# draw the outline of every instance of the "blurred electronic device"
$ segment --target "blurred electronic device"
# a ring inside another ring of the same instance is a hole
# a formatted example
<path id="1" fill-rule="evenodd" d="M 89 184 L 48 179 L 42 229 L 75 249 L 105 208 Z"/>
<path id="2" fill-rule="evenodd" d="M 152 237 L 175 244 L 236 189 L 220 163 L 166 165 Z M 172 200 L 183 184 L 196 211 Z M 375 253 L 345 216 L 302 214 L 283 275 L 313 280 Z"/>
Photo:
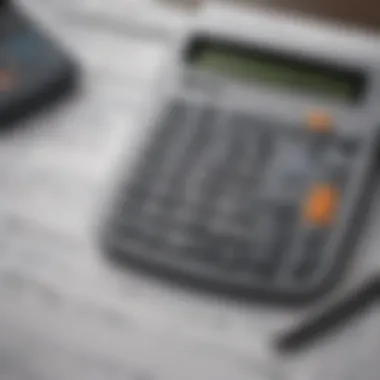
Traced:
<path id="1" fill-rule="evenodd" d="M 210 6 L 185 36 L 178 37 L 178 47 L 162 81 L 163 86 L 147 117 L 146 124 L 154 129 L 153 136 L 135 165 L 134 174 L 123 180 L 117 191 L 115 202 L 103 234 L 106 250 L 112 257 L 200 285 L 241 295 L 250 295 L 277 302 L 306 302 L 329 291 L 344 272 L 360 224 L 365 201 L 369 199 L 378 141 L 380 82 L 380 58 L 377 40 L 353 30 L 347 30 L 264 12 L 239 11 L 233 8 L 225 12 L 213 11 Z"/>
<path id="2" fill-rule="evenodd" d="M 76 69 L 70 58 L 35 25 L 29 20 L 10 2 L 6 0 L 0 0 L 0 126 L 4 125 L 28 114 L 55 100 L 69 89 L 74 82 Z"/>

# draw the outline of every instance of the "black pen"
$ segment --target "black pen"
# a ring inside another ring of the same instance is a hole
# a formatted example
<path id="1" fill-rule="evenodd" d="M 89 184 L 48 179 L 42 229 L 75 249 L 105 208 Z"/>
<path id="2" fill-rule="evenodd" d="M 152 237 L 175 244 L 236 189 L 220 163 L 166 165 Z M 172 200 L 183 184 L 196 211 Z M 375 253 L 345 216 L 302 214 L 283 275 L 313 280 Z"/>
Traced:
<path id="1" fill-rule="evenodd" d="M 313 343 L 317 340 L 323 338 L 335 328 L 340 327 L 365 310 L 377 300 L 380 293 L 380 276 L 377 276 L 369 281 L 349 295 L 302 322 L 292 330 L 286 332 L 276 340 L 276 348 L 282 352 L 288 353 L 298 351 Z"/>

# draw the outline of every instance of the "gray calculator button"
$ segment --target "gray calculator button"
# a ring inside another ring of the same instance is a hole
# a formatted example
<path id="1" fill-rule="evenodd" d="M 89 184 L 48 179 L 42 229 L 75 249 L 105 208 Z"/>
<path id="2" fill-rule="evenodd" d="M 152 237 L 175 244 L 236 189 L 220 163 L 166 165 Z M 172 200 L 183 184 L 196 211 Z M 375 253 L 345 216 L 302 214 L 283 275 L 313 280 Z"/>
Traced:
<path id="1" fill-rule="evenodd" d="M 302 280 L 306 280 L 315 273 L 318 268 L 320 262 L 322 258 L 321 256 L 323 252 L 324 247 L 326 243 L 328 235 L 327 231 L 320 229 L 315 229 L 317 230 L 312 230 L 307 233 L 302 243 L 302 254 L 300 259 L 295 268 L 295 272 L 294 273 L 296 278 Z"/>
<path id="2" fill-rule="evenodd" d="M 223 259 L 225 264 L 233 271 L 238 271 L 244 273 L 251 270 L 250 261 L 250 257 L 253 248 L 248 239 L 235 238 L 231 240 L 229 251 L 223 252 Z"/>
<path id="3" fill-rule="evenodd" d="M 120 215 L 121 215 L 119 219 L 122 223 L 129 223 L 136 222 L 141 215 L 142 208 L 142 204 L 132 199 L 128 199 L 128 200 L 121 204 L 120 211 Z"/>
<path id="4" fill-rule="evenodd" d="M 232 275 L 236 275 L 236 270 L 241 270 L 245 268 L 249 255 L 250 246 L 248 241 L 236 237 L 228 234 L 210 234 L 208 237 L 206 255 L 204 258 L 205 262 L 213 263 L 228 276 L 228 271 Z"/>
<path id="5" fill-rule="evenodd" d="M 136 201 L 146 198 L 148 195 L 150 190 L 149 187 L 149 181 L 148 181 L 144 178 L 140 178 L 139 181 L 131 184 L 128 190 L 128 196 L 132 199 Z"/>
<path id="6" fill-rule="evenodd" d="M 194 221 L 196 222 L 189 223 L 187 227 L 187 231 L 190 236 L 192 237 L 192 241 L 198 243 L 205 244 L 209 239 L 211 235 L 209 229 L 207 225 L 207 223 L 203 223 L 202 221 Z"/>
<path id="7" fill-rule="evenodd" d="M 272 276 L 281 267 L 285 260 L 293 238 L 296 219 L 296 207 L 292 205 L 279 205 L 266 212 L 267 221 L 264 226 L 260 227 L 255 231 L 256 235 L 253 241 L 253 246 L 257 253 L 252 257 L 254 266 L 258 271 Z"/>
<path id="8" fill-rule="evenodd" d="M 238 157 L 242 153 L 241 149 L 246 149 L 246 144 L 251 142 L 252 138 L 254 138 L 257 133 L 257 124 L 254 119 L 250 116 L 239 114 L 241 115 L 236 115 L 231 118 L 230 122 L 231 126 L 236 132 L 236 136 L 239 140 L 239 144 L 235 146 L 234 152 Z"/>
<path id="9" fill-rule="evenodd" d="M 251 239 L 253 248 L 252 253 L 252 260 L 253 266 L 258 268 L 266 264 L 271 264 L 272 262 L 271 254 L 273 242 L 277 230 L 276 225 L 276 221 L 273 214 L 265 213 L 267 214 L 262 214 L 262 217 L 258 217 L 257 225 L 252 232 L 252 237 Z"/>
<path id="10" fill-rule="evenodd" d="M 311 133 L 306 136 L 305 135 L 306 143 L 306 144 L 313 159 L 318 159 L 334 142 L 335 136 L 329 133 L 321 133 L 315 132 L 317 133 Z"/>
<path id="11" fill-rule="evenodd" d="M 168 147 L 175 143 L 176 138 L 180 135 L 184 123 L 191 111 L 186 104 L 179 102 L 174 102 L 169 108 L 169 110 L 160 118 L 158 123 L 153 141 L 147 149 L 145 157 L 136 169 L 135 173 L 136 173 L 129 186 L 132 192 L 131 195 L 135 196 L 141 193 L 150 191 L 154 184 L 160 179 L 162 168 L 164 164 L 168 150 Z"/>
<path id="12" fill-rule="evenodd" d="M 258 141 L 257 146 L 259 150 L 258 159 L 260 163 L 265 164 L 274 152 L 274 146 L 275 142 L 274 137 L 270 131 L 262 131 L 262 132 L 258 138 Z"/>
<path id="13" fill-rule="evenodd" d="M 169 250 L 167 250 L 169 243 L 170 243 L 168 238 L 166 235 L 162 235 L 160 231 L 153 231 L 145 237 L 145 242 L 148 248 L 153 251 L 161 251 L 165 254 L 169 252 Z"/>
<path id="14" fill-rule="evenodd" d="M 207 250 L 204 259 L 205 263 L 212 263 L 217 266 L 218 269 L 223 271 L 231 269 L 234 258 L 237 253 L 237 249 L 236 242 L 233 238 L 227 235 L 214 234 L 210 234 L 209 238 L 207 242 Z"/>
<path id="15" fill-rule="evenodd" d="M 249 157 L 254 168 L 255 172 L 259 169 L 263 168 L 267 164 L 269 159 L 273 155 L 276 142 L 277 136 L 274 135 L 271 127 L 267 125 L 263 125 L 257 121 L 256 122 L 252 121 L 252 127 L 251 131 L 247 134 L 246 141 L 248 145 L 246 149 L 251 153 L 248 157 Z"/>
<path id="16" fill-rule="evenodd" d="M 339 151 L 347 157 L 350 158 L 354 158 L 354 157 L 357 153 L 359 151 L 361 143 L 360 139 L 357 135 L 352 137 L 344 137 L 339 141 L 338 146 Z"/>
<path id="17" fill-rule="evenodd" d="M 179 194 L 175 194 L 169 193 L 167 196 L 163 197 L 161 201 L 161 205 L 162 209 L 166 212 L 173 213 L 183 204 L 183 202 Z"/>
<path id="18" fill-rule="evenodd" d="M 342 152 L 335 148 L 332 148 L 326 153 L 323 161 L 320 166 L 319 180 L 330 182 L 336 184 L 340 188 L 345 187 L 346 183 L 349 178 L 349 174 L 353 163 L 353 160 L 342 154 Z"/>
<path id="19" fill-rule="evenodd" d="M 156 137 L 153 138 L 153 143 L 148 152 L 147 159 L 145 160 L 149 168 L 154 169 L 161 157 L 166 152 L 166 146 L 175 135 L 179 133 L 181 129 L 193 110 L 193 109 L 184 103 L 180 102 L 174 102 L 169 108 L 169 109 L 159 121 Z"/>
<path id="20" fill-rule="evenodd" d="M 306 146 L 297 144 L 293 141 L 285 138 L 277 142 L 276 148 L 276 152 L 273 156 L 267 168 L 263 185 L 263 191 L 271 197 L 276 198 L 286 197 L 287 198 L 299 195 L 304 189 L 309 180 L 311 169 L 313 166 L 311 159 L 308 154 L 308 150 Z"/>
<path id="21" fill-rule="evenodd" d="M 193 147 L 197 150 L 201 150 L 207 147 L 210 142 L 211 133 L 213 130 L 213 128 L 217 114 L 216 110 L 210 107 L 209 108 L 205 108 L 201 111 L 200 116 L 197 120 L 197 126 L 198 132 L 196 136 L 194 136 L 194 140 L 192 141 Z"/>
<path id="22" fill-rule="evenodd" d="M 171 242 L 169 238 L 170 235 L 175 228 L 172 220 L 169 216 L 164 213 L 160 213 L 145 219 L 143 223 L 140 226 L 141 230 L 143 230 L 145 238 L 145 242 L 149 248 L 154 249 L 161 249 L 166 248 L 168 251 L 163 253 L 169 253 L 170 249 Z"/>
<path id="23" fill-rule="evenodd" d="M 139 241 L 143 240 L 143 236 L 142 231 L 138 222 L 138 221 L 130 219 L 126 219 L 116 225 L 114 229 L 117 235 L 121 237 L 123 240 L 128 241 Z"/>
<path id="24" fill-rule="evenodd" d="M 213 234 L 211 234 L 206 225 L 202 223 L 191 223 L 187 228 L 186 232 L 188 237 L 188 241 L 186 245 L 183 250 L 187 256 L 191 257 L 196 260 L 201 262 L 208 263 L 214 259 L 214 252 L 215 244 L 216 240 Z"/>
<path id="25" fill-rule="evenodd" d="M 175 170 L 172 176 L 170 187 L 174 193 L 176 191 L 181 191 L 182 185 L 184 185 L 191 175 L 197 166 L 197 162 L 201 159 L 201 157 L 211 140 L 214 126 L 216 113 L 214 109 L 209 108 L 199 111 L 199 116 L 193 125 L 190 125 L 186 128 L 192 128 L 193 132 L 191 137 L 183 148 L 183 154 L 179 157 L 180 162 L 175 166 Z"/>

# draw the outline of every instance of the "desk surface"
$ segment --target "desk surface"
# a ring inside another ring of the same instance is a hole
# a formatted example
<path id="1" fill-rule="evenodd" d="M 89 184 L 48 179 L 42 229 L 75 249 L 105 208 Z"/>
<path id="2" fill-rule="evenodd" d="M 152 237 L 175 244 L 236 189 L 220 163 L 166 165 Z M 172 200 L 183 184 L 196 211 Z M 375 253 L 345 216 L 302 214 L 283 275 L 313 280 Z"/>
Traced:
<path id="1" fill-rule="evenodd" d="M 170 35 L 185 24 L 187 16 L 163 12 L 146 1 L 109 1 L 106 12 L 99 1 L 27 0 L 24 6 L 43 22 L 81 59 L 84 70 L 81 88 L 74 98 L 49 113 L 28 121 L 13 133 L 0 138 L 0 223 L 2 235 L 0 241 L 0 376 L 2 380 L 118 379 L 149 380 L 259 380 L 376 379 L 379 368 L 376 358 L 380 348 L 380 322 L 372 312 L 357 326 L 303 354 L 292 358 L 277 357 L 270 347 L 271 338 L 303 316 L 307 310 L 288 312 L 208 296 L 159 282 L 153 278 L 110 267 L 97 247 L 95 230 L 115 177 L 116 168 L 135 155 L 134 148 L 142 133 L 138 123 L 139 113 L 170 44 Z M 376 266 L 376 252 L 380 244 L 377 228 L 380 212 L 376 212 L 361 250 L 360 259 L 341 291 L 363 278 L 370 268 Z"/>

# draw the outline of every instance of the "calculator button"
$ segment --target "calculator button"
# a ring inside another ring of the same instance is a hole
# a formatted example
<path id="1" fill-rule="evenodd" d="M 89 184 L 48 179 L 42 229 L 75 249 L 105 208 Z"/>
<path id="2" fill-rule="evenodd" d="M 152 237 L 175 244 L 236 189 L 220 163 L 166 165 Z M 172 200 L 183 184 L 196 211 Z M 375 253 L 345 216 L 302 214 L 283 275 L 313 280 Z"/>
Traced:
<path id="1" fill-rule="evenodd" d="M 257 173 L 261 174 L 264 170 L 271 157 L 275 154 L 277 147 L 276 145 L 277 141 L 275 137 L 271 131 L 267 130 L 258 130 L 256 134 L 254 149 L 258 150 L 254 158 L 255 168 Z"/>
<path id="2" fill-rule="evenodd" d="M 296 279 L 303 280 L 307 280 L 311 276 L 318 270 L 319 266 L 322 256 L 323 250 L 327 241 L 328 236 L 328 232 L 323 229 L 318 229 L 314 230 L 310 230 L 303 239 L 302 244 L 302 254 L 297 264 L 296 264 L 294 273 Z"/>
<path id="3" fill-rule="evenodd" d="M 331 115 L 325 112 L 321 111 L 313 111 L 315 112 L 311 112 L 308 116 L 308 124 L 309 130 L 314 132 L 321 133 L 330 133 L 333 129 L 334 123 L 333 119 Z"/>
<path id="4" fill-rule="evenodd" d="M 293 238 L 296 219 L 296 207 L 286 205 L 274 207 L 273 210 L 264 210 L 262 218 L 258 217 L 259 223 L 258 228 L 254 229 L 254 235 L 252 240 L 253 244 L 252 265 L 253 270 L 256 270 L 262 274 L 273 275 L 282 265 Z"/>
<path id="5" fill-rule="evenodd" d="M 163 237 L 160 235 L 154 234 L 150 234 L 144 237 L 144 242 L 149 249 L 156 253 L 158 251 L 164 251 L 167 246 L 167 240 Z"/>
<path id="6" fill-rule="evenodd" d="M 351 159 L 355 156 L 359 149 L 361 144 L 360 138 L 358 136 L 354 136 L 352 137 L 345 137 L 341 139 L 338 145 L 338 148 L 341 153 L 346 157 L 350 159 L 351 157 Z"/>
<path id="7" fill-rule="evenodd" d="M 161 178 L 157 179 L 166 186 L 167 190 L 175 194 L 183 194 L 190 185 L 189 181 L 194 182 L 194 175 L 199 175 L 194 171 L 203 169 L 197 164 L 203 160 L 207 147 L 211 140 L 215 121 L 215 111 L 212 109 L 197 110 L 197 116 L 192 119 L 185 126 L 177 137 L 176 143 L 170 145 L 168 151 L 171 152 L 166 160 L 161 172 Z"/>
<path id="8" fill-rule="evenodd" d="M 188 233 L 191 237 L 192 241 L 197 243 L 197 245 L 200 241 L 203 245 L 204 244 L 210 240 L 210 236 L 211 236 L 207 223 L 197 222 L 192 222 L 187 225 L 187 231 Z"/>
<path id="9" fill-rule="evenodd" d="M 280 206 L 276 212 L 275 217 L 277 221 L 277 230 L 274 231 L 273 244 L 269 252 L 269 256 L 272 262 L 272 264 L 275 270 L 279 269 L 283 264 L 285 260 L 292 243 L 295 232 L 297 213 L 296 207 L 290 206 Z"/>
<path id="10" fill-rule="evenodd" d="M 114 227 L 116 234 L 120 236 L 123 240 L 139 242 L 144 240 L 142 230 L 138 222 L 139 221 L 133 220 L 135 219 L 124 218 L 123 220 L 118 222 Z"/>
<path id="11" fill-rule="evenodd" d="M 336 214 L 340 196 L 340 192 L 336 187 L 329 184 L 320 184 L 314 186 L 309 192 L 305 207 L 304 212 L 305 219 L 309 222 L 313 224 L 320 225 L 327 225 L 332 223 L 334 219 Z"/>
<path id="12" fill-rule="evenodd" d="M 187 230 L 187 236 L 189 237 L 188 244 L 184 247 L 184 251 L 187 256 L 193 259 L 207 264 L 211 262 L 215 262 L 218 258 L 218 254 L 216 252 L 217 244 L 217 240 L 214 234 L 212 234 L 204 224 L 192 224 Z"/>
<path id="13" fill-rule="evenodd" d="M 191 167 L 194 162 L 204 151 L 207 147 L 211 140 L 212 134 L 212 129 L 215 119 L 216 114 L 214 109 L 206 109 L 198 110 L 198 117 L 194 118 L 194 120 L 188 128 L 191 132 L 188 138 L 183 146 L 183 150 L 179 156 L 180 159 L 183 166 L 176 171 L 181 174 L 186 174 L 186 169 Z"/>
<path id="14" fill-rule="evenodd" d="M 140 178 L 138 182 L 133 183 L 129 186 L 128 193 L 129 198 L 136 200 L 145 199 L 149 194 L 149 181 L 143 178 Z"/>
<path id="15" fill-rule="evenodd" d="M 174 227 L 170 218 L 165 215 L 159 214 L 152 216 L 148 216 L 142 220 L 139 224 L 139 228 L 142 233 L 144 237 L 142 243 L 148 248 L 154 251 L 161 250 L 167 250 L 163 253 L 167 254 L 175 248 L 172 241 L 170 240 L 170 236 L 173 235 Z"/>
<path id="16" fill-rule="evenodd" d="M 352 161 L 346 157 L 340 152 L 335 149 L 328 153 L 321 169 L 323 178 L 328 182 L 333 183 L 340 188 L 344 188 L 344 187 L 349 176 L 349 172 L 352 165 Z"/>
<path id="17" fill-rule="evenodd" d="M 253 123 L 251 118 L 248 118 L 241 115 L 233 116 L 235 117 L 231 117 L 230 123 L 230 127 L 233 131 L 233 137 L 234 141 L 231 146 L 231 150 L 230 154 L 231 158 L 231 162 L 236 164 L 242 159 L 245 152 L 249 149 L 253 149 L 252 140 L 256 133 L 253 128 Z"/>
<path id="18" fill-rule="evenodd" d="M 251 116 L 243 114 L 236 114 L 231 121 L 231 126 L 237 139 L 239 139 L 235 147 L 235 159 L 240 162 L 239 164 L 241 172 L 247 175 L 252 175 L 256 174 L 256 170 L 265 160 L 271 154 L 272 140 L 270 132 L 264 126 Z"/>
<path id="19" fill-rule="evenodd" d="M 305 187 L 309 182 L 311 173 L 312 163 L 308 155 L 308 151 L 305 145 L 298 144 L 293 141 L 284 139 L 277 142 L 275 152 L 271 158 L 266 172 L 262 181 L 263 192 L 274 199 L 281 198 L 297 198 L 305 191 Z"/>
<path id="20" fill-rule="evenodd" d="M 218 260 L 222 268 L 226 270 L 231 270 L 233 274 L 237 270 L 242 271 L 246 271 L 248 268 L 250 253 L 251 255 L 252 245 L 245 239 L 240 239 L 236 237 L 228 236 L 220 240 L 219 245 L 215 248 L 217 252 L 216 253 L 218 256 Z"/>
<path id="21" fill-rule="evenodd" d="M 121 221 L 126 220 L 133 220 L 141 215 L 142 208 L 142 204 L 134 200 L 130 199 L 129 199 L 121 204 L 119 212 Z"/>
<path id="22" fill-rule="evenodd" d="M 14 89 L 16 84 L 16 79 L 14 74 L 12 71 L 5 69 L 0 69 L 0 96 L 2 93 L 6 93 Z"/>
<path id="23" fill-rule="evenodd" d="M 160 164 L 166 151 L 167 145 L 176 135 L 180 133 L 181 129 L 189 116 L 195 110 L 184 103 L 178 101 L 169 106 L 169 110 L 162 118 L 159 123 L 156 135 L 153 139 L 153 145 L 148 150 L 146 159 L 144 160 L 146 164 L 144 170 L 143 169 L 144 174 L 150 174 L 155 172 Z"/>
<path id="24" fill-rule="evenodd" d="M 165 212 L 173 212 L 179 209 L 183 204 L 183 200 L 182 200 L 180 195 L 176 194 L 173 194 L 169 193 L 168 195 L 162 198 L 161 202 L 161 206 Z"/>

